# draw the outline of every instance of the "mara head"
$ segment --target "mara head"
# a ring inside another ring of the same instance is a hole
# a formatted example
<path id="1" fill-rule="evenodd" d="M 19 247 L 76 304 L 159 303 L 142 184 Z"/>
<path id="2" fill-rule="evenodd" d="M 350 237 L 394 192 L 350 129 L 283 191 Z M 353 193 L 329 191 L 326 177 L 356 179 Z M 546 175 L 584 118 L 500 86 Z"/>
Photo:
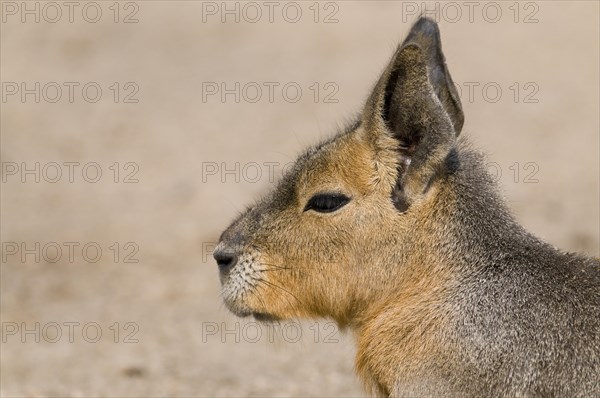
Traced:
<path id="1" fill-rule="evenodd" d="M 421 18 L 414 25 L 405 40 L 398 48 L 373 89 L 358 120 L 333 138 L 305 152 L 273 191 L 242 214 L 224 231 L 214 252 L 220 271 L 223 297 L 228 308 L 238 316 L 254 315 L 259 320 L 313 317 L 331 317 L 342 325 L 350 323 L 360 310 L 371 301 L 398 288 L 398 280 L 408 276 L 412 264 L 425 254 L 418 248 L 427 244 L 424 238 L 437 209 L 444 208 L 443 201 L 452 195 L 452 178 L 457 166 L 457 139 L 463 124 L 462 108 L 442 52 L 438 27 L 431 19 Z"/>

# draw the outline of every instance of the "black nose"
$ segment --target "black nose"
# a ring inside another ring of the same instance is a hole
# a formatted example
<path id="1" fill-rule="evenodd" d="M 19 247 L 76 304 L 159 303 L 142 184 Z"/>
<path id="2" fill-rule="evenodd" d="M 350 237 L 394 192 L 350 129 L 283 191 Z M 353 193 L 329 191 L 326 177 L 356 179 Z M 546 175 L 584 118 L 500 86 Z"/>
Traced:
<path id="1" fill-rule="evenodd" d="M 221 251 L 214 251 L 213 255 L 218 265 L 220 271 L 224 273 L 228 272 L 235 265 L 237 261 L 237 256 L 233 253 Z"/>

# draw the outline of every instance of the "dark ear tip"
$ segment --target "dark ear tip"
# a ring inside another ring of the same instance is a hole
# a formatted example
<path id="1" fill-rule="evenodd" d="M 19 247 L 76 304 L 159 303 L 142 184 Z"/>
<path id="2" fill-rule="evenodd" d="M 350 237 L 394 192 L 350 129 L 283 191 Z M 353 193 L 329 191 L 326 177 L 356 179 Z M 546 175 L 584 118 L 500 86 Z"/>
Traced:
<path id="1" fill-rule="evenodd" d="M 423 16 L 422 16 L 413 24 L 413 29 L 418 28 L 418 29 L 431 30 L 439 30 L 437 22 L 433 19 L 429 17 Z"/>
<path id="2" fill-rule="evenodd" d="M 409 36 L 413 36 L 418 34 L 427 37 L 431 37 L 439 40 L 440 35 L 440 31 L 438 25 L 436 21 L 428 17 L 421 16 L 413 25 L 410 31 Z"/>

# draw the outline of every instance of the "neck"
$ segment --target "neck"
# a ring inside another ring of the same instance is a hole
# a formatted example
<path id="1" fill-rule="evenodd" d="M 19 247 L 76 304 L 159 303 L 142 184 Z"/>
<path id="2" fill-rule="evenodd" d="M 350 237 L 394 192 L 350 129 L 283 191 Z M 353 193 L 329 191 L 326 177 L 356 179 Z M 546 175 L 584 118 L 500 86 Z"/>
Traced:
<path id="1" fill-rule="evenodd" d="M 369 295 L 353 301 L 362 305 L 352 305 L 352 316 L 347 316 L 339 323 L 343 326 L 347 324 L 357 330 L 390 307 L 410 308 L 416 305 L 426 305 L 440 300 L 452 290 L 463 277 L 477 274 L 496 265 L 498 258 L 514 254 L 515 248 L 544 244 L 524 230 L 512 217 L 497 192 L 491 177 L 487 174 L 482 156 L 461 143 L 457 149 L 458 166 L 454 172 L 437 181 L 431 191 L 431 196 L 415 206 L 420 207 L 408 211 L 395 233 L 398 238 L 393 246 L 389 244 L 390 237 L 383 237 L 366 250 L 378 253 L 378 257 L 387 259 L 388 264 L 362 264 L 358 266 L 373 268 L 372 274 L 366 278 L 372 283 L 371 288 L 358 290 L 369 291 Z"/>

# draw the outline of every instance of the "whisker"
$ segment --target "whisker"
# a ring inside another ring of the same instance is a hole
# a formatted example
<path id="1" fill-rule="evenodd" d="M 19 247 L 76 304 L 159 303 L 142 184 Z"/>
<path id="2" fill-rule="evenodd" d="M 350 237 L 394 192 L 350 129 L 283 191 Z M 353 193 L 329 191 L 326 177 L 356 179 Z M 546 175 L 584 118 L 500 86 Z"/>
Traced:
<path id="1" fill-rule="evenodd" d="M 261 265 L 267 266 L 275 268 L 288 269 L 299 269 L 317 271 L 325 271 L 326 269 L 327 268 L 322 265 L 325 264 L 329 264 L 327 263 L 321 263 L 318 265 L 314 267 L 287 267 L 272 263 L 268 263 L 262 262 Z"/>
<path id="2" fill-rule="evenodd" d="M 266 311 L 268 307 L 267 307 L 265 303 L 262 299 L 259 289 L 254 289 L 253 292 L 256 297 L 262 305 L 264 310 Z"/>
<path id="3" fill-rule="evenodd" d="M 302 301 L 297 298 L 296 296 L 286 289 L 276 284 L 266 280 L 267 279 L 256 279 L 257 281 L 262 282 L 268 285 L 279 289 L 285 292 L 290 295 L 294 298 L 301 304 L 303 305 Z"/>
<path id="4" fill-rule="evenodd" d="M 262 283 L 268 286 L 273 286 L 273 284 L 263 279 L 258 279 L 256 280 L 260 283 Z M 288 305 L 293 306 L 293 304 L 290 300 L 287 295 L 283 295 L 282 297 L 288 302 Z"/>
<path id="5" fill-rule="evenodd" d="M 266 263 L 262 263 L 260 264 L 268 267 L 271 269 L 265 269 L 268 270 L 313 270 L 312 268 L 304 267 L 291 267 L 281 266 L 276 264 Z M 264 271 L 266 270 L 262 270 L 260 271 Z"/>
<path id="6" fill-rule="evenodd" d="M 266 268 L 268 269 L 264 269 L 260 270 L 260 272 L 264 272 L 281 271 L 303 271 L 307 269 L 288 268 Z"/>

